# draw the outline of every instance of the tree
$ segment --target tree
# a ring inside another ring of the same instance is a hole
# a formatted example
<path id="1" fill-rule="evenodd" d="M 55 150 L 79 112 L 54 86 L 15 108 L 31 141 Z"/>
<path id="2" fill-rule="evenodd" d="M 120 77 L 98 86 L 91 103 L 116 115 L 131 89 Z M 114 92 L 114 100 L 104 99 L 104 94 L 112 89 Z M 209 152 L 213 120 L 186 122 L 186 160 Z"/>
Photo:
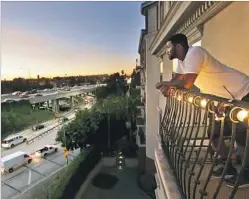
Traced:
<path id="1" fill-rule="evenodd" d="M 97 102 L 90 110 L 85 110 L 81 111 L 76 115 L 76 119 L 58 132 L 56 141 L 60 141 L 69 149 L 84 148 L 86 144 L 92 144 L 100 150 L 103 151 L 110 149 L 115 145 L 116 141 L 124 136 L 129 136 L 129 132 L 126 127 L 126 123 L 128 119 L 128 111 L 133 110 L 133 112 L 137 111 L 133 100 L 128 98 L 128 97 L 124 95 L 122 96 L 110 96 L 106 99 L 101 102 Z M 130 110 L 126 109 L 128 104 L 130 106 Z"/>
<path id="2" fill-rule="evenodd" d="M 123 95 L 127 92 L 128 88 L 128 86 L 126 83 L 125 79 L 125 75 L 121 75 L 118 73 L 114 73 L 110 75 L 108 79 L 106 79 L 105 83 L 107 84 L 106 87 L 100 87 L 96 89 L 96 94 L 97 100 L 102 100 L 109 96 L 118 96 Z M 124 73 L 124 72 L 125 71 L 121 72 Z"/>
<path id="3" fill-rule="evenodd" d="M 103 114 L 96 112 L 98 111 L 85 109 L 86 110 L 81 111 L 76 115 L 76 119 L 72 122 L 65 126 L 57 133 L 57 137 L 56 140 L 61 142 L 69 149 L 83 148 L 86 144 L 92 144 L 93 138 L 93 136 L 98 128 L 99 125 L 103 119 Z"/>

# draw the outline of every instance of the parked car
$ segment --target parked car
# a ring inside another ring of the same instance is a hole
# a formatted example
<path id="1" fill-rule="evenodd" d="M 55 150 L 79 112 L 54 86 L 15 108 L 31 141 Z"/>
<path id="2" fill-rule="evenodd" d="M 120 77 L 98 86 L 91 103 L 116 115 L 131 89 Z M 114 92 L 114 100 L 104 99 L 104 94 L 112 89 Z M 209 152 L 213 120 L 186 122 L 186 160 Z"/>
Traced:
<path id="1" fill-rule="evenodd" d="M 21 143 L 26 142 L 27 138 L 24 137 L 20 135 L 14 135 L 16 136 L 12 136 L 7 138 L 3 140 L 1 146 L 4 148 L 12 148 L 17 145 Z"/>
<path id="2" fill-rule="evenodd" d="M 6 173 L 7 172 L 11 173 L 16 169 L 28 163 L 31 163 L 32 161 L 32 157 L 28 154 L 24 152 L 19 151 L 12 154 L 6 156 L 2 158 L 1 159 L 1 170 L 2 174 Z"/>
<path id="3" fill-rule="evenodd" d="M 40 124 L 34 127 L 32 127 L 32 130 L 35 131 L 45 128 L 45 126 L 46 125 Z"/>
<path id="4" fill-rule="evenodd" d="M 45 157 L 50 154 L 53 153 L 57 152 L 58 150 L 58 148 L 56 146 L 52 145 L 45 145 L 45 147 L 42 147 L 44 148 L 38 150 L 35 152 L 35 156 L 40 157 Z"/>

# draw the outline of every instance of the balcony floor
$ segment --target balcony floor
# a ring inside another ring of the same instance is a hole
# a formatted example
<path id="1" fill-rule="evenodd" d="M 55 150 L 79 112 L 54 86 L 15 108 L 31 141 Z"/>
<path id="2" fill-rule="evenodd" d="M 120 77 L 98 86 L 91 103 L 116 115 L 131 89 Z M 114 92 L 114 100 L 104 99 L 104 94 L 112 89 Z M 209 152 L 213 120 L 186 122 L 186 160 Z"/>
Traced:
<path id="1" fill-rule="evenodd" d="M 119 179 L 116 185 L 111 189 L 101 189 L 96 187 L 91 184 L 90 183 L 85 192 L 82 196 L 81 198 L 84 199 L 128 199 L 126 198 L 135 199 L 151 199 L 146 195 L 144 194 L 138 186 L 137 183 L 137 169 L 135 168 L 124 168 L 123 170 L 119 170 L 115 167 L 103 167 L 100 172 L 103 173 L 114 175 Z"/>

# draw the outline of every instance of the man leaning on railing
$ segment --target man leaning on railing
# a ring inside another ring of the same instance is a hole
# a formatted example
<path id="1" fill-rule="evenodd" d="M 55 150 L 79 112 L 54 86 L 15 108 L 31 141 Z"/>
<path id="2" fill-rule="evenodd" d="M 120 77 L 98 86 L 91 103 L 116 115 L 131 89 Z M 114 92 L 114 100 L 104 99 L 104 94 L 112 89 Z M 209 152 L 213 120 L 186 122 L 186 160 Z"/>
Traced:
<path id="1" fill-rule="evenodd" d="M 160 90 L 164 96 L 168 96 L 170 88 L 175 87 L 181 89 L 191 89 L 195 85 L 204 93 L 210 94 L 225 98 L 249 102 L 249 76 L 237 70 L 227 66 L 221 63 L 217 60 L 208 52 L 204 48 L 197 46 L 189 46 L 188 41 L 186 36 L 182 34 L 176 34 L 166 41 L 166 53 L 170 60 L 177 59 L 178 61 L 178 65 L 176 69 L 176 73 L 170 81 L 157 82 L 156 88 Z M 221 176 L 224 168 L 224 163 L 226 160 L 228 154 L 229 148 L 223 141 L 219 151 L 220 159 L 222 160 L 213 171 L 213 176 Z M 239 149 L 241 158 L 242 160 L 244 154 L 246 135 L 246 129 L 240 124 L 237 125 L 236 143 Z M 237 172 L 233 166 L 231 160 L 227 170 L 225 183 L 232 186 L 235 184 Z M 249 186 L 249 159 L 248 157 L 246 167 L 242 176 L 239 182 L 240 186 Z M 221 128 L 220 121 L 215 121 L 215 127 L 214 138 L 212 142 L 213 149 L 217 148 Z M 231 136 L 231 121 L 225 119 L 224 132 L 224 136 Z M 210 127 L 208 133 L 210 137 Z"/>

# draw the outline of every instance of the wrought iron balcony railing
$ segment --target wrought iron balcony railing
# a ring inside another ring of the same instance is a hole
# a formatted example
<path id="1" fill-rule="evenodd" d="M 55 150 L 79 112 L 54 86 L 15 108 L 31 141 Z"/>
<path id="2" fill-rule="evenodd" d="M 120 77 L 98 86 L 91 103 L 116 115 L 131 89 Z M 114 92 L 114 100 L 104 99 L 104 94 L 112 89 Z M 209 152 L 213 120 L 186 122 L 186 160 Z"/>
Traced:
<path id="1" fill-rule="evenodd" d="M 166 99 L 166 104 L 164 114 L 161 119 L 160 126 L 160 139 L 163 151 L 172 168 L 178 186 L 183 198 L 191 199 L 214 198 L 239 198 L 241 199 L 249 197 L 249 187 L 240 188 L 240 179 L 244 172 L 249 157 L 249 104 L 244 102 L 233 101 L 215 96 L 198 93 L 185 90 L 180 90 L 172 89 L 169 95 Z M 241 163 L 234 164 L 235 147 L 237 142 L 237 137 L 241 137 L 244 133 L 245 144 L 244 148 L 244 154 L 241 159 Z M 227 148 L 227 159 L 223 160 L 224 168 L 219 177 L 214 178 L 214 169 L 220 161 L 221 148 L 224 144 Z M 235 183 L 232 185 L 227 184 L 227 173 L 229 165 L 233 163 L 237 171 Z M 218 123 L 220 127 L 218 131 L 217 128 Z M 230 130 L 227 128 L 230 123 Z M 217 141 L 215 146 L 214 140 Z"/>

